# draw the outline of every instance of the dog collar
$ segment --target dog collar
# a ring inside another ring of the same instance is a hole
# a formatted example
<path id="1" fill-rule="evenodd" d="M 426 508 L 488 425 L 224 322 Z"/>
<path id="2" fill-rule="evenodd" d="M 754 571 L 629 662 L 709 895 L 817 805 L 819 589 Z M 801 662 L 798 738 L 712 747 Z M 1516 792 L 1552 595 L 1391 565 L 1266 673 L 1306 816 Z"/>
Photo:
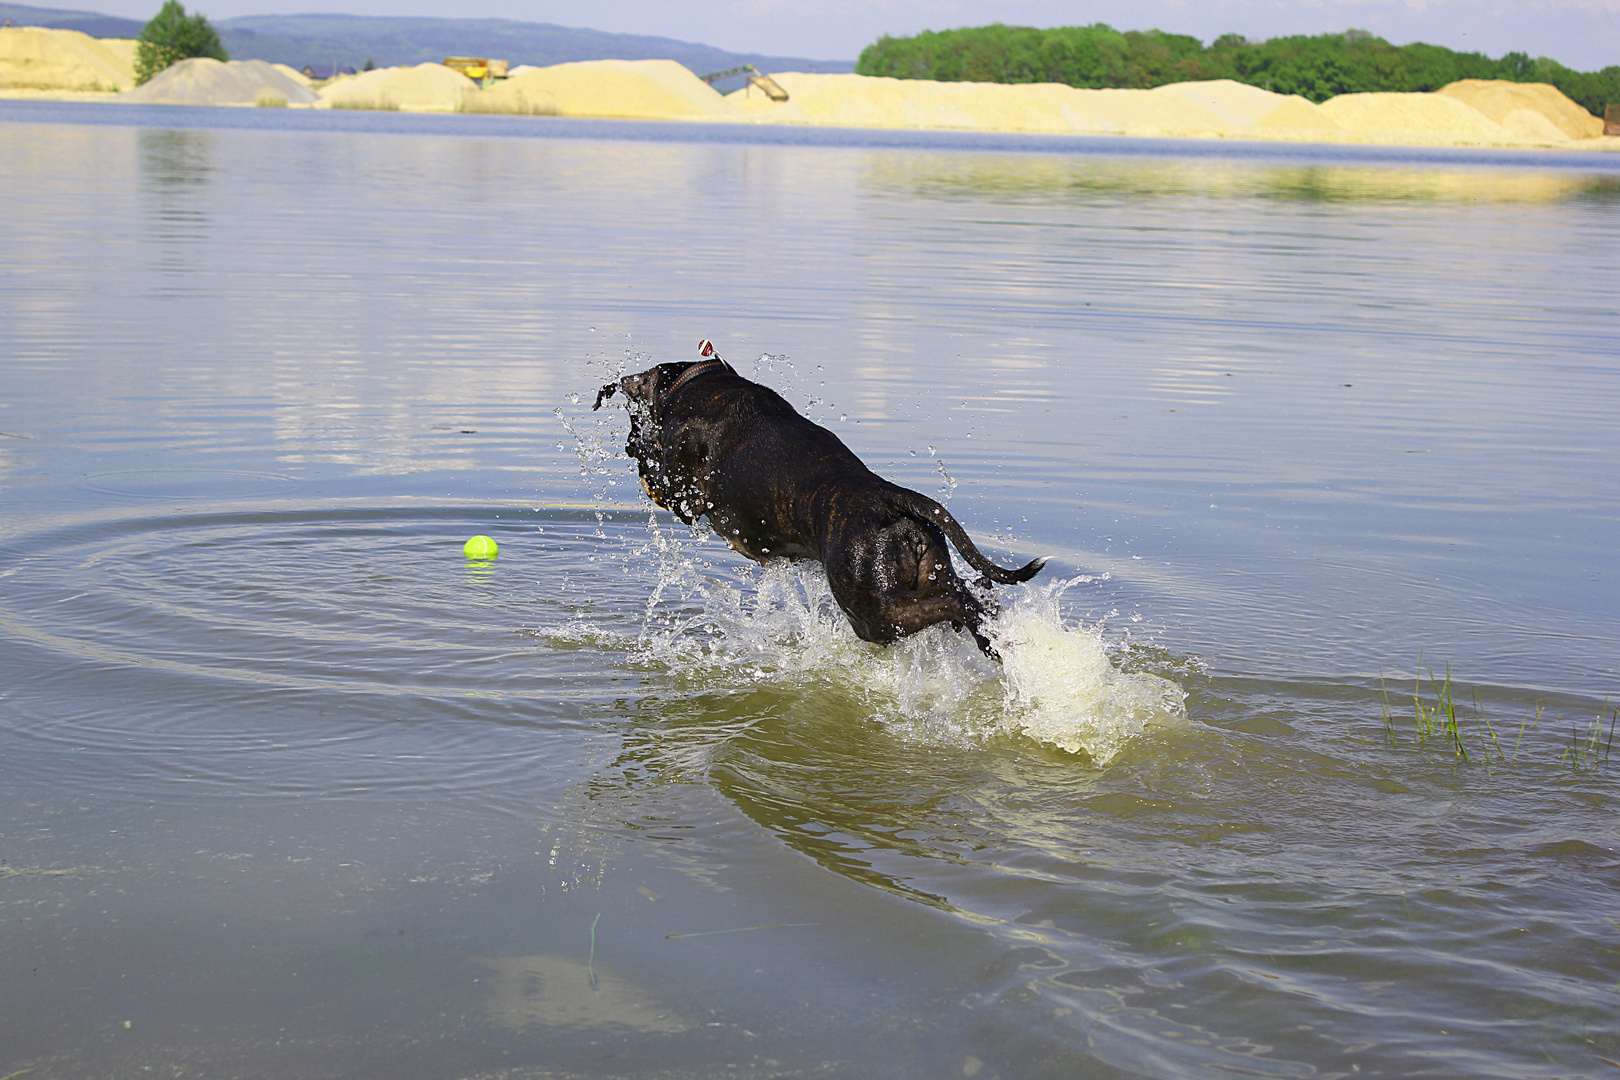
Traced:
<path id="1" fill-rule="evenodd" d="M 660 400 L 665 402 L 679 388 L 689 380 L 698 375 L 718 368 L 722 368 L 729 372 L 731 368 L 723 359 L 717 357 L 713 359 L 698 363 L 681 374 L 661 395 Z"/>

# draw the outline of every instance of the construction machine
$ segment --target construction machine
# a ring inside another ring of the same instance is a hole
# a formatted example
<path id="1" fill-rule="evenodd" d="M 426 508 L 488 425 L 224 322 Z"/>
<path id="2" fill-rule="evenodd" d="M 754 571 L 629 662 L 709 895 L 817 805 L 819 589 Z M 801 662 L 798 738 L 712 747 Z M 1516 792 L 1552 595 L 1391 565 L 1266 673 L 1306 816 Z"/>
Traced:
<path id="1" fill-rule="evenodd" d="M 752 88 L 759 88 L 771 101 L 784 102 L 790 98 L 786 91 L 769 76 L 760 72 L 755 66 L 750 64 L 699 76 L 702 81 L 711 85 L 717 80 L 741 74 L 748 74 L 748 85 Z"/>

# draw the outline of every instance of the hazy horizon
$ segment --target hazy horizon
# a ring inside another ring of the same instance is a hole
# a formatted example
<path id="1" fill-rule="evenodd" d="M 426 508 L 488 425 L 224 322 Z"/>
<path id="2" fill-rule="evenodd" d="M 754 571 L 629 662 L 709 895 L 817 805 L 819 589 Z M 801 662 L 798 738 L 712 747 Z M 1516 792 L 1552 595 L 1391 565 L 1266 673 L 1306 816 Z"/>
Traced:
<path id="1" fill-rule="evenodd" d="M 1198 0 L 1098 0 L 1080 9 L 1057 0 L 859 0 L 802 0 L 791 5 L 780 0 L 729 0 L 716 4 L 646 0 L 603 0 L 588 10 L 547 0 L 471 0 L 453 13 L 457 18 L 504 18 L 612 32 L 665 37 L 735 52 L 850 61 L 884 33 L 897 36 L 996 22 L 1045 27 L 1103 22 L 1122 30 L 1154 29 L 1195 36 L 1207 43 L 1224 33 L 1237 33 L 1253 39 L 1363 29 L 1399 45 L 1419 41 L 1497 57 L 1513 50 L 1552 58 L 1576 70 L 1597 70 L 1620 63 L 1620 0 Z M 443 5 L 419 0 L 341 0 L 326 6 L 306 0 L 197 0 L 186 7 L 216 20 L 253 15 L 321 13 L 405 17 L 447 17 Z M 93 0 L 75 8 L 135 19 L 149 19 L 160 5 L 158 0 Z"/>

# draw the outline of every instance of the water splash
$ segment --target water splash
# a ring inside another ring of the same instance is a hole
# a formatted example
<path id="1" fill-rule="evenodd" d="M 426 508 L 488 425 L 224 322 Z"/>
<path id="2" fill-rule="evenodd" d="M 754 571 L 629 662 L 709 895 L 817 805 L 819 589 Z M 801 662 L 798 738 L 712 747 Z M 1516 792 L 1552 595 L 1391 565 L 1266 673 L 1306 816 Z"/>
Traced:
<path id="1" fill-rule="evenodd" d="M 924 745 L 975 746 L 998 740 L 1027 739 L 1106 765 L 1148 730 L 1185 724 L 1184 691 L 1170 679 L 1121 667 L 1100 627 L 1065 623 L 1059 610 L 1062 594 L 1090 577 L 997 590 L 1003 608 L 987 629 L 1004 662 L 986 660 L 967 635 L 942 624 L 883 648 L 858 639 L 832 597 L 824 572 L 813 562 L 776 562 L 761 568 L 735 561 L 727 552 L 711 563 L 701 549 L 714 543 L 696 532 L 665 528 L 649 514 L 647 541 L 627 553 L 626 568 L 651 568 L 653 580 L 637 634 L 617 634 L 616 646 L 631 665 L 666 674 L 712 691 L 764 689 L 792 695 L 811 694 L 860 703 L 859 720 L 880 724 L 898 739 Z M 564 634 L 573 642 L 605 645 L 615 636 L 577 624 Z"/>
<path id="2" fill-rule="evenodd" d="M 1073 753 L 1083 752 L 1102 765 L 1119 755 L 1128 741 L 1156 725 L 1178 725 L 1185 722 L 1185 692 L 1174 681 L 1150 673 L 1125 671 L 1114 664 L 1100 629 L 1062 625 L 1058 601 L 1065 590 L 1087 579 L 1077 578 L 1037 587 L 1025 586 L 998 620 L 993 639 L 1002 655 L 1008 720 L 1030 737 Z"/>
<path id="3" fill-rule="evenodd" d="M 1069 589 L 1096 579 L 1086 576 L 996 590 L 1001 610 L 986 630 L 1004 660 L 999 665 L 983 657 L 967 636 L 941 624 L 885 648 L 859 640 L 833 599 L 824 572 L 814 563 L 775 562 L 759 569 L 719 547 L 706 528 L 667 524 L 649 508 L 645 539 L 628 544 L 623 555 L 627 574 L 650 579 L 638 631 L 633 637 L 579 620 L 553 634 L 556 639 L 624 651 L 630 663 L 715 689 L 772 688 L 789 694 L 837 690 L 839 698 L 861 702 L 861 718 L 881 724 L 898 738 L 932 745 L 980 745 L 997 739 L 1028 739 L 1105 765 L 1150 729 L 1185 724 L 1185 692 L 1172 680 L 1121 666 L 1101 627 L 1065 622 L 1059 607 Z M 573 423 L 558 409 L 558 416 L 574 439 L 583 474 L 601 484 L 598 497 L 609 495 L 617 448 Z M 755 360 L 755 371 L 792 369 L 789 359 L 765 354 Z"/>

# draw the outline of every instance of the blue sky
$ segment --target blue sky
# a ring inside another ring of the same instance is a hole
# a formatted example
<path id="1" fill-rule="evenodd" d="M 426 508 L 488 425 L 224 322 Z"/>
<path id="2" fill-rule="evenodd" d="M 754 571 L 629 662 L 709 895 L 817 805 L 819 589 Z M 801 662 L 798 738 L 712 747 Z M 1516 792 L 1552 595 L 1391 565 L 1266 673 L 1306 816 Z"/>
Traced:
<path id="1" fill-rule="evenodd" d="M 1157 28 L 1210 40 L 1229 31 L 1257 39 L 1363 28 L 1398 44 L 1419 40 L 1494 56 L 1513 50 L 1551 57 L 1582 71 L 1620 64 L 1620 0 L 1089 0 L 689 0 L 594 0 L 589 4 L 551 0 L 466 0 L 453 6 L 434 0 L 191 0 L 186 7 L 217 20 L 242 15 L 326 11 L 368 15 L 406 15 L 510 18 L 700 42 L 734 51 L 828 59 L 854 59 L 863 47 L 885 33 L 896 35 L 997 22 L 1038 27 L 1105 22 L 1120 30 Z M 83 8 L 134 18 L 147 19 L 159 6 L 158 0 L 88 0 Z M 34 0 L 44 6 L 81 7 L 61 0 Z"/>

